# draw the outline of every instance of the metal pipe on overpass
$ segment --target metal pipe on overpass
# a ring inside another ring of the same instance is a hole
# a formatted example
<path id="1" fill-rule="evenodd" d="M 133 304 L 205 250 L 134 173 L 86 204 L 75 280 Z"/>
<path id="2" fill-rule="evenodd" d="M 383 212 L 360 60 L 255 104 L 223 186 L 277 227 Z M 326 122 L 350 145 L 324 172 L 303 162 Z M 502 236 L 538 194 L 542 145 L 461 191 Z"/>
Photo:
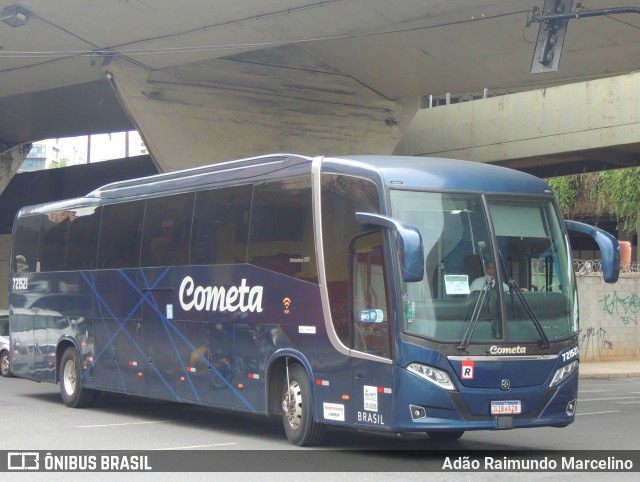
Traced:
<path id="1" fill-rule="evenodd" d="M 640 13 L 640 7 L 613 7 L 615 8 L 610 8 L 591 10 L 578 10 L 573 12 L 549 14 L 546 15 L 535 13 L 539 11 L 536 8 L 533 16 L 529 19 L 528 24 L 567 20 L 591 17 L 602 16 L 630 13 Z"/>

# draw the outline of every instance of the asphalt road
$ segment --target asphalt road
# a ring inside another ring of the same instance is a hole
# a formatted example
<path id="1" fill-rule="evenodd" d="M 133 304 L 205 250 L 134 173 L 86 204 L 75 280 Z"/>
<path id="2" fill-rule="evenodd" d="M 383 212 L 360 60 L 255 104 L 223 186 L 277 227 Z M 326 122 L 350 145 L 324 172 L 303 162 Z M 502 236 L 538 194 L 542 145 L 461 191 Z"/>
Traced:
<path id="1" fill-rule="evenodd" d="M 358 450 L 350 470 L 372 471 L 395 470 L 429 471 L 431 466 L 419 454 L 426 454 L 436 450 L 454 457 L 468 450 L 493 452 L 535 450 L 640 450 L 640 378 L 581 381 L 576 423 L 564 429 L 545 428 L 487 432 L 467 432 L 457 443 L 443 444 L 415 434 L 402 437 L 362 433 L 339 429 L 330 429 L 325 444 L 320 448 L 330 455 L 291 446 L 286 440 L 279 419 L 271 420 L 260 417 L 196 406 L 154 401 L 116 395 L 106 395 L 92 409 L 71 409 L 62 405 L 56 384 L 41 384 L 16 378 L 0 379 L 0 409 L 2 413 L 2 436 L 0 440 L 0 450 L 17 451 L 41 450 L 46 451 L 73 450 L 112 451 L 183 450 L 233 451 L 224 456 L 224 462 L 236 461 L 238 472 L 250 466 L 249 455 L 244 459 L 237 454 L 256 454 L 250 450 L 273 451 L 269 458 L 276 457 L 279 470 L 295 459 L 296 454 L 318 462 L 309 471 L 335 470 L 343 462 L 334 457 L 336 453 L 326 449 Z M 477 474 L 480 480 L 495 480 L 496 474 Z M 446 475 L 439 474 L 440 480 L 446 480 Z M 291 470 L 301 470 L 294 463 Z M 383 480 L 382 476 L 366 480 Z M 538 480 L 533 474 L 526 479 Z M 508 473 L 499 477 L 508 480 Z"/>

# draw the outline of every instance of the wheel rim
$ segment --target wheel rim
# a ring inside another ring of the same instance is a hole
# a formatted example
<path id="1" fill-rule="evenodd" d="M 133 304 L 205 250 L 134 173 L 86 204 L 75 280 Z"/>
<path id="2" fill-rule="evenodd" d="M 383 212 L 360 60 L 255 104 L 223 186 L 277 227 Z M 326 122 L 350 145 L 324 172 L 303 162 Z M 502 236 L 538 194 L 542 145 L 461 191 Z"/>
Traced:
<path id="1" fill-rule="evenodd" d="M 2 375 L 8 374 L 10 369 L 9 362 L 10 364 L 8 355 L 4 354 L 6 355 L 2 355 L 1 362 L 1 371 Z"/>
<path id="2" fill-rule="evenodd" d="M 287 420 L 292 429 L 298 429 L 302 419 L 302 411 L 303 403 L 300 385 L 294 380 L 290 382 L 290 383 L 283 402 L 283 409 Z"/>
<path id="3" fill-rule="evenodd" d="M 63 381 L 64 388 L 66 393 L 70 395 L 75 394 L 77 380 L 76 375 L 75 364 L 73 360 L 68 360 L 64 366 Z"/>

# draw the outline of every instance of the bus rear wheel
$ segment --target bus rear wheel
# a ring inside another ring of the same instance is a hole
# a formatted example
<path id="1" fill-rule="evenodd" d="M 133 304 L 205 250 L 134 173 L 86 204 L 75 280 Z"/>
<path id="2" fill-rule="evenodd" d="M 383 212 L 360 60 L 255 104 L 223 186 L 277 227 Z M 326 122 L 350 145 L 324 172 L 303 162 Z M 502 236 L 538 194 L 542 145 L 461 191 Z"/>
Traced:
<path id="1" fill-rule="evenodd" d="M 282 398 L 282 417 L 284 429 L 289 442 L 298 446 L 312 446 L 321 443 L 325 433 L 325 426 L 314 421 L 312 411 L 312 396 L 310 382 L 305 370 L 300 364 L 294 364 L 288 368 L 288 380 L 285 375 L 284 390 Z"/>
<path id="2" fill-rule="evenodd" d="M 456 441 L 464 435 L 464 431 L 445 431 L 443 432 L 427 432 L 428 437 L 435 441 L 440 441 L 444 442 L 451 441 Z"/>
<path id="3" fill-rule="evenodd" d="M 67 406 L 73 408 L 83 408 L 91 406 L 96 398 L 97 392 L 88 388 L 84 387 L 81 375 L 81 366 L 78 353 L 76 349 L 72 347 L 68 347 L 64 352 L 61 359 L 60 370 L 60 390 L 63 403 Z"/>
<path id="4" fill-rule="evenodd" d="M 9 352 L 5 351 L 4 350 L 0 356 L 0 373 L 2 377 L 10 377 L 11 375 L 10 364 L 10 357 Z"/>

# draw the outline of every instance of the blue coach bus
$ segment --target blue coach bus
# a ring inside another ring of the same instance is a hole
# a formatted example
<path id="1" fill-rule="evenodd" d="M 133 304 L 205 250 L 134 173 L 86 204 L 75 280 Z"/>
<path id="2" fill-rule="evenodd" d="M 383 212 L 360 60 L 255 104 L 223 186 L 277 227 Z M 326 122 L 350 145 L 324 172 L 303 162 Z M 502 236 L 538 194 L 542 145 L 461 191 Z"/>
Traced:
<path id="1" fill-rule="evenodd" d="M 616 239 L 592 226 L 562 220 L 549 185 L 534 176 L 496 166 L 443 159 L 380 156 L 308 157 L 287 154 L 264 156 L 110 184 L 79 198 L 20 209 L 13 230 L 10 293 L 11 364 L 15 376 L 59 384 L 63 402 L 70 407 L 88 407 L 99 392 L 113 392 L 281 416 L 288 441 L 304 447 L 320 443 L 328 425 L 396 432 L 423 432 L 434 439 L 455 440 L 467 431 L 567 425 L 574 421 L 578 384 L 578 302 L 567 229 L 591 235 L 602 249 L 604 281 L 617 281 L 620 255 Z"/>

